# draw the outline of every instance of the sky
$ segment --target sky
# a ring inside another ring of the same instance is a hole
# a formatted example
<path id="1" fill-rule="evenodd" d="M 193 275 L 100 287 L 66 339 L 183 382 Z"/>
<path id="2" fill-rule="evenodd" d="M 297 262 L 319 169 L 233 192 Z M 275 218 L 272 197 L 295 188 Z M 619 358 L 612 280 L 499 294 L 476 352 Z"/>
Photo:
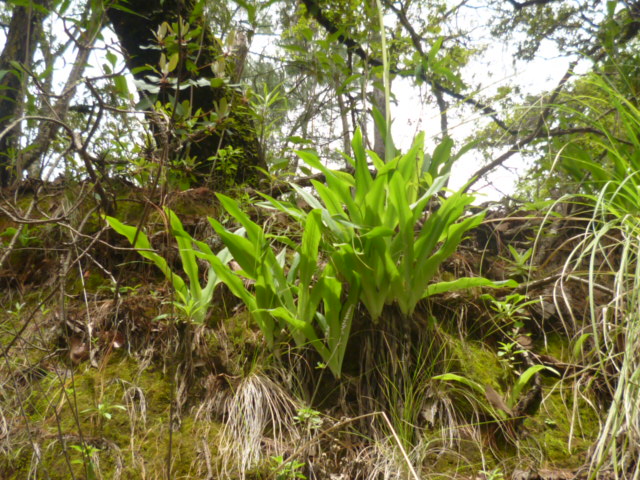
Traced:
<path id="1" fill-rule="evenodd" d="M 550 42 L 544 43 L 537 57 L 529 62 L 514 61 L 515 46 L 502 43 L 494 42 L 481 57 L 472 60 L 465 70 L 464 80 L 469 84 L 474 84 L 476 76 L 481 78 L 486 88 L 481 92 L 484 97 L 495 94 L 500 86 L 519 85 L 523 95 L 540 95 L 555 88 L 567 70 L 573 58 L 560 56 L 556 48 Z M 397 100 L 392 109 L 394 120 L 394 138 L 402 139 L 399 143 L 406 148 L 417 131 L 424 130 L 431 139 L 440 134 L 440 114 L 435 104 L 422 101 L 415 88 L 398 81 L 394 84 Z M 475 184 L 473 189 L 480 194 L 476 202 L 495 201 L 514 192 L 518 179 L 526 170 L 525 162 L 521 156 L 515 154 L 503 166 L 499 167 Z M 463 144 L 465 139 L 481 126 L 486 125 L 492 121 L 478 112 L 471 113 L 468 108 L 461 118 L 455 118 L 453 108 L 449 123 L 449 133 L 459 146 Z M 472 174 L 494 158 L 479 158 L 477 150 L 472 150 L 457 162 L 452 171 L 449 187 L 453 189 L 462 188 L 470 179 Z M 583 70 L 587 62 L 578 66 L 578 70 Z M 496 157 L 508 149 L 496 151 Z"/>

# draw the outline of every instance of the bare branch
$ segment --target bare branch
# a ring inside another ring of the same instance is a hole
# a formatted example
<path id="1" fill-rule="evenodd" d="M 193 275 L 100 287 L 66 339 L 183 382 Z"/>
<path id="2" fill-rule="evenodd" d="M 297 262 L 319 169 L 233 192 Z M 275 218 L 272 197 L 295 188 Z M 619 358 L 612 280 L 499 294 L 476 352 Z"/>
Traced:
<path id="1" fill-rule="evenodd" d="M 507 0 L 514 8 L 516 10 L 520 10 L 527 7 L 532 6 L 539 6 L 546 5 L 557 1 L 559 0 L 528 0 L 523 2 L 519 2 L 515 0 Z"/>
<path id="2" fill-rule="evenodd" d="M 302 0 L 305 6 L 314 19 L 330 33 L 337 34 L 337 38 L 340 43 L 344 45 L 369 65 L 374 67 L 383 65 L 381 61 L 372 57 L 364 50 L 360 44 L 351 38 L 343 34 L 339 28 L 324 15 L 316 0 Z M 419 74 L 420 79 L 432 85 L 436 89 L 458 100 L 479 110 L 489 117 L 502 129 L 512 135 L 517 134 L 517 131 L 511 129 L 499 118 L 496 110 L 491 107 L 468 96 L 455 91 L 441 84 L 428 76 L 424 71 Z M 390 69 L 391 73 L 405 77 L 414 76 L 414 72 L 408 72 L 395 69 Z M 424 54 L 418 40 L 417 45 L 412 35 L 412 41 L 423 58 Z M 400 11 L 390 3 L 385 0 L 385 4 L 395 12 Z M 407 29 L 407 24 L 411 30 L 413 30 L 408 21 L 406 26 L 403 22 L 403 25 L 411 35 L 411 31 Z"/>
<path id="3" fill-rule="evenodd" d="M 102 13 L 98 10 L 92 9 L 89 1 L 85 11 L 91 12 L 91 17 L 88 21 L 89 25 L 94 25 L 94 30 L 83 32 L 84 41 L 75 41 L 78 51 L 73 66 L 61 94 L 54 106 L 50 107 L 52 116 L 58 120 L 65 122 L 70 103 L 75 93 L 78 84 L 82 81 L 85 68 L 93 45 L 103 23 Z M 33 144 L 35 148 L 26 153 L 20 160 L 16 170 L 16 179 L 20 180 L 22 171 L 29 168 L 32 164 L 39 160 L 55 137 L 59 124 L 44 121 Z"/>
<path id="4" fill-rule="evenodd" d="M 540 138 L 545 124 L 551 114 L 552 108 L 558 96 L 568 81 L 573 75 L 573 70 L 579 60 L 574 60 L 565 73 L 552 93 L 547 105 L 540 115 L 533 131 L 531 134 L 517 141 L 511 146 L 509 150 L 488 164 L 479 169 L 471 176 L 472 180 L 466 185 L 465 192 L 480 179 L 493 169 L 501 165 L 523 147 L 536 139 Z M 549 132 L 543 135 L 549 137 Z"/>

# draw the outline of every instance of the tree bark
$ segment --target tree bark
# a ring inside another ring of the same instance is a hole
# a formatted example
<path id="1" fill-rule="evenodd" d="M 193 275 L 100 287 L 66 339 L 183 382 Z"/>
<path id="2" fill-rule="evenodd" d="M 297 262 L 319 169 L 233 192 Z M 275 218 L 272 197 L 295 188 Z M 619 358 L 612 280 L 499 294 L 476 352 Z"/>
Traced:
<path id="1" fill-rule="evenodd" d="M 201 28 L 200 45 L 197 53 L 189 52 L 187 45 L 181 53 L 178 65 L 171 75 L 180 87 L 176 90 L 174 85 L 162 85 L 157 98 L 164 102 L 172 99 L 174 104 L 189 100 L 192 113 L 203 110 L 196 128 L 203 127 L 203 120 L 225 98 L 229 113 L 222 122 L 206 129 L 200 128 L 198 134 L 182 142 L 177 152 L 170 152 L 170 161 L 188 155 L 196 159 L 195 177 L 198 184 L 222 188 L 244 183 L 254 183 L 261 177 L 256 167 L 266 168 L 260 157 L 260 148 L 249 107 L 238 92 L 226 84 L 214 87 L 203 85 L 203 80 L 212 80 L 216 78 L 213 67 L 224 55 L 219 45 L 201 18 L 192 18 L 196 2 L 192 0 L 130 0 L 122 4 L 126 9 L 109 8 L 107 14 L 123 48 L 127 55 L 127 65 L 136 79 L 148 83 L 152 71 L 147 66 L 158 68 L 162 51 L 154 34 L 163 22 L 174 23 L 181 19 Z M 233 165 L 218 163 L 216 156 L 224 148 L 238 149 L 240 153 L 232 158 Z M 228 65 L 232 70 L 238 68 L 232 60 Z"/>
<path id="2" fill-rule="evenodd" d="M 19 71 L 14 62 L 27 67 L 31 66 L 38 39 L 42 29 L 42 23 L 48 12 L 49 0 L 34 0 L 32 5 L 14 7 L 4 48 L 0 57 L 0 72 L 6 72 L 0 80 L 0 132 L 22 115 L 23 106 L 27 77 L 27 73 Z M 16 177 L 16 163 L 19 134 L 19 124 L 12 129 L 0 139 L 0 187 L 7 187 Z"/>

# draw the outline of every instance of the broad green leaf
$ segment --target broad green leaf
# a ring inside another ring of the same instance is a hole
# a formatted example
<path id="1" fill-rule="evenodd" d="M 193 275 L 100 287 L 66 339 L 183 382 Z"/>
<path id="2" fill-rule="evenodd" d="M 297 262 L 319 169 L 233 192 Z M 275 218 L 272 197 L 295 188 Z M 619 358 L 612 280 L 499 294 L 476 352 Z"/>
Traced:
<path id="1" fill-rule="evenodd" d="M 450 158 L 453 145 L 453 140 L 449 137 L 445 137 L 434 150 L 430 167 L 428 173 L 435 177 L 444 175 L 448 175 L 451 165 Z"/>
<path id="2" fill-rule="evenodd" d="M 454 382 L 460 383 L 470 388 L 483 395 L 484 395 L 485 389 L 480 384 L 465 377 L 456 374 L 450 373 L 445 374 L 432 377 L 433 380 L 437 380 L 449 382 L 453 381 Z"/>
<path id="3" fill-rule="evenodd" d="M 265 309 L 266 312 L 275 317 L 283 320 L 287 323 L 295 328 L 302 330 L 306 327 L 307 323 L 298 319 L 293 315 L 291 311 L 283 307 L 278 307 L 271 309 Z"/>
<path id="4" fill-rule="evenodd" d="M 301 254 L 299 278 L 301 287 L 308 288 L 313 275 L 317 268 L 318 256 L 318 248 L 320 241 L 320 225 L 321 223 L 319 210 L 314 210 L 309 213 L 305 226 L 301 244 Z"/>
<path id="5" fill-rule="evenodd" d="M 585 333 L 580 336 L 576 341 L 574 345 L 572 350 L 574 358 L 579 359 L 581 355 L 585 342 L 592 336 L 592 333 Z"/>
<path id="6" fill-rule="evenodd" d="M 436 57 L 443 43 L 444 39 L 445 38 L 441 36 L 436 39 L 429 51 L 427 56 L 429 64 L 431 64 L 436 61 Z"/>
<path id="7" fill-rule="evenodd" d="M 194 252 L 192 238 L 184 229 L 182 224 L 174 212 L 165 207 L 165 212 L 169 218 L 170 227 L 178 245 L 183 268 L 189 279 L 191 293 L 196 300 L 199 300 L 201 296 L 201 287 L 199 281 L 199 271 Z"/>
<path id="8" fill-rule="evenodd" d="M 392 137 L 390 133 L 390 125 L 388 125 L 384 116 L 377 107 L 373 107 L 371 113 L 377 128 L 380 132 L 384 132 L 385 144 L 385 163 L 390 161 L 397 155 L 397 150 L 393 142 Z"/>
<path id="9" fill-rule="evenodd" d="M 256 256 L 256 250 L 260 248 L 246 238 L 233 234 L 226 229 L 215 219 L 209 218 L 210 223 L 225 245 L 229 250 L 234 258 L 250 279 L 257 279 L 257 274 L 258 260 Z"/>
<path id="10" fill-rule="evenodd" d="M 301 243 L 300 254 L 300 259 L 298 273 L 299 282 L 298 289 L 298 317 L 305 322 L 310 322 L 315 314 L 317 305 L 309 304 L 310 298 L 310 286 L 313 275 L 317 269 L 318 255 L 318 248 L 320 240 L 320 210 L 313 210 L 307 217 Z"/>
<path id="11" fill-rule="evenodd" d="M 306 212 L 288 202 L 283 202 L 276 199 L 260 192 L 258 192 L 261 196 L 267 200 L 274 208 L 290 216 L 298 222 L 302 223 L 306 217 Z"/>
<path id="12" fill-rule="evenodd" d="M 398 171 L 409 184 L 404 187 L 408 188 L 407 192 L 409 196 L 409 204 L 416 200 L 412 198 L 415 194 L 418 185 L 414 183 L 419 177 L 421 173 L 421 167 L 423 158 L 424 138 L 424 132 L 416 136 L 410 149 L 405 155 L 402 155 L 398 161 Z"/>
<path id="13" fill-rule="evenodd" d="M 386 204 L 386 200 L 387 192 L 385 191 L 386 183 L 386 177 L 380 175 L 372 184 L 364 197 L 360 197 L 365 201 L 360 203 L 364 209 L 364 217 L 359 223 L 363 223 L 363 226 L 370 227 L 378 226 L 383 224 L 383 217 L 387 211 Z"/>
<path id="14" fill-rule="evenodd" d="M 325 185 L 315 180 L 312 180 L 312 184 L 318 193 L 330 215 L 335 215 L 344 216 L 344 212 L 342 204 L 338 196 Z"/>
<path id="15" fill-rule="evenodd" d="M 471 288 L 478 287 L 503 288 L 516 288 L 519 284 L 513 280 L 499 281 L 494 281 L 481 277 L 464 277 L 451 281 L 439 282 L 428 285 L 422 297 L 424 298 L 443 293 L 448 293 Z"/>
<path id="16" fill-rule="evenodd" d="M 368 150 L 367 149 L 367 153 L 373 164 L 376 171 L 378 171 L 383 168 L 384 164 L 384 162 L 374 151 Z"/>
<path id="17" fill-rule="evenodd" d="M 543 365 L 533 365 L 520 375 L 513 387 L 509 403 L 509 407 L 513 407 L 517 402 L 523 389 L 528 383 L 535 374 L 543 370 L 547 370 L 553 373 L 558 376 L 561 376 L 557 370 L 547 366 Z"/>
<path id="18" fill-rule="evenodd" d="M 356 192 L 355 199 L 356 203 L 360 203 L 365 195 L 368 191 L 373 181 L 371 174 L 368 167 L 367 158 L 363 145 L 362 133 L 358 127 L 355 133 L 352 142 L 352 147 L 355 159 L 355 172 Z"/>
<path id="19" fill-rule="evenodd" d="M 370 230 L 366 233 L 362 235 L 362 238 L 367 238 L 365 239 L 372 240 L 378 238 L 385 237 L 389 237 L 395 234 L 393 230 L 384 226 L 377 226 Z"/>
<path id="20" fill-rule="evenodd" d="M 178 64 L 179 60 L 179 54 L 180 53 L 176 52 L 169 57 L 167 68 L 168 73 L 170 73 L 174 71 Z"/>
<path id="21" fill-rule="evenodd" d="M 293 188 L 304 200 L 312 209 L 323 209 L 323 207 L 319 201 L 312 195 L 309 192 L 295 184 L 291 184 Z"/>
<path id="22" fill-rule="evenodd" d="M 130 94 L 126 78 L 122 75 L 117 75 L 113 77 L 116 90 L 121 97 L 129 99 Z"/>
<path id="23" fill-rule="evenodd" d="M 261 242 L 263 237 L 263 230 L 254 222 L 240 209 L 238 204 L 234 199 L 222 194 L 215 194 L 223 206 L 227 211 L 230 214 L 247 230 L 247 238 L 253 243 Z"/>
<path id="24" fill-rule="evenodd" d="M 154 252 L 146 234 L 135 227 L 126 225 L 113 217 L 105 216 L 104 218 L 115 231 L 126 237 L 141 256 L 153 262 L 160 269 L 167 279 L 171 281 L 175 290 L 184 296 L 188 295 L 188 290 L 183 280 L 171 270 L 164 258 Z"/>

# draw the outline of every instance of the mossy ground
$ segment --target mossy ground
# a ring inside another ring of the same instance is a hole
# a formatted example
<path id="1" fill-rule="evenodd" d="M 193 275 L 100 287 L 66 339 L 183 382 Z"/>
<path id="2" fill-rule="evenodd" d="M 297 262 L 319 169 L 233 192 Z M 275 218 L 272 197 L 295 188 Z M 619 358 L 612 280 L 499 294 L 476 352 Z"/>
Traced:
<path id="1" fill-rule="evenodd" d="M 494 390 L 507 401 L 517 376 L 498 355 L 496 338 L 481 335 L 482 328 L 472 328 L 473 320 L 456 312 L 460 302 L 475 303 L 478 325 L 492 315 L 476 297 L 449 302 L 420 338 L 432 343 L 412 346 L 424 358 L 412 365 L 397 365 L 405 378 L 401 384 L 388 372 L 375 378 L 388 383 L 374 389 L 384 397 L 363 404 L 378 406 L 388 414 L 393 429 L 380 420 L 380 432 L 348 423 L 348 417 L 373 412 L 356 410 L 359 379 L 351 375 L 363 371 L 361 356 L 347 353 L 346 376 L 339 382 L 313 368 L 301 369 L 295 366 L 310 359 L 300 349 L 278 357 L 267 349 L 249 314 L 227 293 L 218 293 L 205 324 L 191 330 L 190 361 L 187 365 L 179 342 L 184 329 L 171 307 L 171 291 L 162 275 L 131 252 L 105 255 L 104 266 L 117 274 L 123 298 L 117 304 L 112 300 L 116 284 L 91 262 L 82 263 L 64 282 L 65 305 L 62 309 L 59 296 L 52 296 L 39 308 L 40 299 L 47 294 L 46 283 L 22 276 L 1 295 L 0 343 L 5 349 L 25 322 L 31 322 L 0 368 L 4 388 L 0 394 L 0 478 L 20 480 L 25 478 L 176 479 L 239 478 L 241 473 L 223 457 L 229 454 L 229 435 L 223 432 L 229 420 L 229 401 L 236 401 L 249 376 L 280 372 L 255 395 L 245 409 L 264 408 L 279 395 L 291 398 L 291 409 L 306 407 L 320 422 L 315 430 L 293 413 L 283 416 L 291 439 L 288 444 L 275 441 L 276 423 L 265 422 L 257 434 L 262 456 L 244 471 L 246 478 L 269 478 L 277 455 L 285 459 L 307 440 L 310 448 L 300 454 L 301 470 L 309 477 L 312 465 L 326 476 L 347 472 L 348 478 L 365 478 L 354 471 L 372 469 L 372 462 L 383 460 L 403 472 L 400 444 L 421 467 L 423 476 L 474 477 L 481 471 L 509 472 L 520 469 L 577 469 L 587 462 L 587 453 L 599 432 L 599 419 L 589 389 L 580 386 L 580 376 L 544 377 L 542 403 L 536 413 L 525 420 L 516 433 L 509 431 L 508 422 L 489 407 L 486 396 L 463 385 L 446 385 L 431 378 L 447 371 Z M 217 214 L 214 203 L 201 200 L 211 192 L 196 190 L 178 195 L 171 201 L 188 228 L 202 238 L 212 234 L 203 217 Z M 533 350 L 569 363 L 572 344 L 564 335 L 539 331 Z M 24 248 L 16 250 L 10 262 L 24 261 L 53 273 L 53 264 L 44 262 L 52 253 L 33 253 Z M 77 363 L 69 360 L 70 340 L 75 337 L 92 338 L 91 355 Z M 118 217 L 133 225 L 145 209 L 140 201 L 121 201 Z M 42 229 L 33 232 L 40 249 L 48 248 L 47 239 L 61 232 Z M 150 211 L 149 222 L 161 232 L 163 220 L 158 211 Z M 329 435 L 320 432 L 346 419 L 345 427 Z M 116 347 L 112 341 L 117 332 L 125 341 Z M 128 246 L 118 236 L 109 240 L 122 247 Z M 237 438 L 237 456 L 245 439 Z M 363 457 L 363 452 L 373 452 L 374 457 Z M 295 377 L 304 369 L 305 379 Z M 0 226 L 13 226 L 4 219 Z"/>
<path id="2" fill-rule="evenodd" d="M 159 366 L 144 366 L 126 353 L 119 353 L 111 356 L 107 364 L 100 368 L 84 364 L 56 374 L 51 373 L 31 384 L 31 391 L 22 406 L 23 424 L 11 433 L 14 446 L 22 444 L 23 448 L 14 450 L 2 463 L 2 478 L 13 479 L 28 478 L 29 471 L 37 471 L 37 478 L 65 479 L 70 477 L 69 467 L 73 469 L 76 478 L 84 478 L 86 466 L 93 463 L 100 478 L 167 478 L 163 472 L 170 468 L 172 478 L 202 478 L 205 450 L 215 459 L 217 439 L 220 425 L 214 421 L 200 419 L 196 421 L 193 414 L 182 416 L 179 422 L 170 419 L 174 388 L 171 375 Z M 36 444 L 42 457 L 38 460 L 33 457 Z M 171 466 L 166 465 L 171 447 Z M 83 450 L 91 453 L 90 458 L 83 455 Z"/>

